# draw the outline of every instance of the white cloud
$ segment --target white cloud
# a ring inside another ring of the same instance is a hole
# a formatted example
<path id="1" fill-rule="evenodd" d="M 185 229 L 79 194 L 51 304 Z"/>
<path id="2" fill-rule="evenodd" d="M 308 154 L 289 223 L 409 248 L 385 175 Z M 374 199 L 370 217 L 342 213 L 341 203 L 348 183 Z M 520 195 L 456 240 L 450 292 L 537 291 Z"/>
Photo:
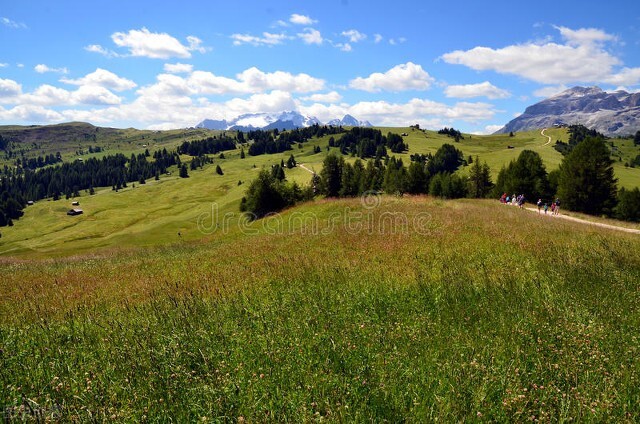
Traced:
<path id="1" fill-rule="evenodd" d="M 122 56 L 113 51 L 107 49 L 100 45 L 96 44 L 92 44 L 92 45 L 85 46 L 84 50 L 91 52 L 102 54 L 103 56 L 111 58 L 112 57 L 120 57 Z"/>
<path id="2" fill-rule="evenodd" d="M 636 85 L 640 83 L 640 68 L 632 68 L 624 67 L 617 73 L 611 75 L 604 79 L 604 82 L 614 85 Z"/>
<path id="3" fill-rule="evenodd" d="M 188 50 L 191 51 L 196 51 L 200 53 L 205 53 L 209 50 L 208 49 L 207 47 L 202 46 L 202 40 L 197 37 L 190 35 L 186 37 L 186 38 L 189 44 Z"/>
<path id="4" fill-rule="evenodd" d="M 308 16 L 297 14 L 292 14 L 289 19 L 289 22 L 299 25 L 311 25 L 318 22 L 316 21 L 318 20 L 313 20 Z"/>
<path id="5" fill-rule="evenodd" d="M 22 95 L 17 102 L 29 105 L 52 106 L 70 104 L 71 102 L 71 93 L 66 90 L 46 84 L 39 87 L 31 93 Z"/>
<path id="6" fill-rule="evenodd" d="M 392 45 L 396 46 L 395 45 L 404 43 L 408 40 L 405 39 L 407 38 L 402 37 L 395 39 L 393 38 L 389 39 L 389 44 Z"/>
<path id="7" fill-rule="evenodd" d="M 64 120 L 63 116 L 58 112 L 35 105 L 18 105 L 11 109 L 3 110 L 5 109 L 0 109 L 0 120 L 7 122 L 21 122 L 38 124 L 45 123 L 59 122 Z"/>
<path id="8" fill-rule="evenodd" d="M 230 37 L 234 40 L 233 43 L 235 45 L 250 44 L 256 46 L 272 46 L 282 44 L 285 40 L 289 38 L 284 34 L 276 34 L 265 32 L 263 32 L 262 37 L 253 36 L 248 34 L 234 34 Z"/>
<path id="9" fill-rule="evenodd" d="M 575 46 L 578 46 L 597 43 L 602 43 L 610 41 L 617 41 L 617 37 L 607 33 L 599 29 L 591 28 L 585 28 L 574 30 L 561 26 L 554 26 L 554 28 L 558 30 L 563 38 L 567 40 L 568 44 Z"/>
<path id="10" fill-rule="evenodd" d="M 116 105 L 121 103 L 122 99 L 114 94 L 104 87 L 98 86 L 85 85 L 78 88 L 78 90 L 72 93 L 72 98 L 74 103 L 77 103 L 91 105 Z"/>
<path id="11" fill-rule="evenodd" d="M 298 106 L 302 112 L 316 117 L 324 122 L 334 118 L 350 114 L 362 120 L 368 120 L 376 125 L 385 126 L 405 126 L 417 123 L 427 128 L 440 128 L 444 125 L 451 125 L 451 121 L 458 120 L 475 123 L 493 118 L 496 112 L 491 104 L 483 103 L 473 103 L 461 102 L 453 105 L 449 105 L 425 99 L 414 98 L 406 103 L 390 103 L 385 101 L 367 102 L 362 102 L 351 105 L 345 104 L 336 105 L 334 104 L 328 105 L 317 103 L 310 106 Z"/>
<path id="12" fill-rule="evenodd" d="M 189 64 L 179 63 L 172 64 L 168 63 L 164 63 L 164 68 L 165 72 L 174 73 L 191 73 L 193 70 L 193 65 Z"/>
<path id="13" fill-rule="evenodd" d="M 472 134 L 477 135 L 488 135 L 493 134 L 497 131 L 501 129 L 504 125 L 486 125 L 482 131 L 476 131 L 472 132 Z"/>
<path id="14" fill-rule="evenodd" d="M 44 64 L 39 64 L 34 67 L 34 70 L 38 73 L 45 73 L 49 72 L 56 73 L 67 74 L 69 70 L 65 67 L 59 68 L 51 68 Z"/>
<path id="15" fill-rule="evenodd" d="M 309 96 L 300 98 L 306 101 L 310 101 L 322 103 L 336 103 L 340 101 L 342 97 L 338 92 L 334 91 L 327 93 L 319 93 Z"/>
<path id="16" fill-rule="evenodd" d="M 377 44 L 381 42 L 384 38 L 381 34 L 374 34 L 374 42 Z"/>
<path id="17" fill-rule="evenodd" d="M 136 83 L 126 78 L 120 77 L 113 73 L 104 69 L 98 68 L 94 72 L 90 73 L 83 77 L 78 79 L 70 79 L 64 78 L 60 80 L 67 84 L 83 86 L 86 85 L 103 87 L 117 91 L 123 91 L 131 89 L 137 86 Z"/>
<path id="18" fill-rule="evenodd" d="M 350 29 L 352 30 L 344 31 L 340 35 L 347 37 L 351 43 L 356 43 L 363 40 L 367 38 L 366 34 L 364 34 L 354 29 Z"/>
<path id="19" fill-rule="evenodd" d="M 422 67 L 411 62 L 404 63 L 396 66 L 384 73 L 374 73 L 365 78 L 359 77 L 350 81 L 349 87 L 370 92 L 378 92 L 383 90 L 395 92 L 409 90 L 427 90 L 434 81 L 434 80 Z"/>
<path id="20" fill-rule="evenodd" d="M 352 50 L 352 46 L 348 43 L 338 43 L 334 45 L 342 51 L 347 52 L 351 52 Z"/>
<path id="21" fill-rule="evenodd" d="M 546 86 L 541 88 L 534 91 L 533 94 L 536 97 L 548 98 L 560 93 L 568 89 L 568 86 L 564 85 L 558 85 L 556 86 Z"/>
<path id="22" fill-rule="evenodd" d="M 14 21 L 6 17 L 2 17 L 1 16 L 0 21 L 4 26 L 11 28 L 18 29 L 26 29 L 29 27 L 23 23 Z"/>
<path id="23" fill-rule="evenodd" d="M 0 78 L 0 102 L 3 102 L 3 100 L 9 100 L 21 94 L 22 88 L 20 84 L 13 80 Z"/>
<path id="24" fill-rule="evenodd" d="M 276 90 L 269 93 L 255 94 L 246 99 L 235 98 L 225 103 L 225 107 L 229 117 L 231 117 L 250 112 L 279 112 L 285 110 L 291 110 L 296 109 L 296 104 L 290 93 L 279 90 Z"/>
<path id="25" fill-rule="evenodd" d="M 442 59 L 449 64 L 460 64 L 479 71 L 491 70 L 499 73 L 516 75 L 543 84 L 594 83 L 604 83 L 633 85 L 640 82 L 640 68 L 624 68 L 616 73 L 614 68 L 622 64 L 620 59 L 614 56 L 603 47 L 604 43 L 618 40 L 615 36 L 593 28 L 573 30 L 563 27 L 556 27 L 567 44 L 560 44 L 546 40 L 538 43 L 529 43 L 514 45 L 496 49 L 480 46 L 466 51 L 458 50 L 443 55 Z"/>
<path id="26" fill-rule="evenodd" d="M 9 66 L 9 64 L 7 63 L 0 63 L 0 68 L 4 68 Z"/>
<path id="27" fill-rule="evenodd" d="M 321 45 L 324 40 L 321 34 L 318 30 L 311 28 L 305 28 L 304 32 L 296 34 L 306 44 L 314 44 Z"/>
<path id="28" fill-rule="evenodd" d="M 485 82 L 475 84 L 459 85 L 450 85 L 444 89 L 446 97 L 461 98 L 486 97 L 490 99 L 501 99 L 510 97 L 511 95 L 507 90 L 501 89 L 495 86 L 486 80 Z"/>
<path id="29" fill-rule="evenodd" d="M 111 37 L 116 46 L 128 48 L 131 56 L 152 58 L 159 59 L 167 59 L 172 57 L 187 58 L 191 57 L 191 51 L 203 52 L 207 49 L 201 46 L 201 40 L 193 36 L 187 36 L 188 45 L 184 45 L 178 40 L 172 36 L 166 33 L 154 33 L 143 27 L 141 30 L 130 30 L 126 33 L 122 32 L 115 32 Z"/>
<path id="30" fill-rule="evenodd" d="M 325 83 L 323 80 L 315 78 L 303 73 L 294 75 L 288 72 L 278 71 L 271 73 L 266 73 L 254 67 L 252 67 L 236 75 L 236 79 L 218 76 L 210 72 L 200 71 L 195 71 L 189 78 L 188 85 L 196 92 L 202 94 L 252 93 L 258 93 L 273 90 L 279 90 L 293 92 L 310 92 L 322 90 Z"/>

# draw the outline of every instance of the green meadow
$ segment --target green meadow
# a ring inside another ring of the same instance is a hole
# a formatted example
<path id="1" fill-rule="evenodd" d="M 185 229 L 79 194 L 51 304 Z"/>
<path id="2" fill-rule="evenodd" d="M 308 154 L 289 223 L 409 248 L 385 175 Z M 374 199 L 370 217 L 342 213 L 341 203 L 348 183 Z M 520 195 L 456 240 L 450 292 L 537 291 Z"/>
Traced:
<path id="1" fill-rule="evenodd" d="M 602 421 L 633 422 L 640 419 L 640 286 L 639 237 L 538 215 L 490 201 L 443 201 L 425 197 L 384 197 L 363 203 L 358 199 L 312 202 L 288 210 L 277 218 L 221 228 L 197 242 L 175 242 L 167 246 L 95 252 L 54 259 L 2 259 L 0 287 L 0 399 L 5 415 L 17 420 L 33 418 L 33 414 L 60 420 L 265 422 L 354 421 Z"/>

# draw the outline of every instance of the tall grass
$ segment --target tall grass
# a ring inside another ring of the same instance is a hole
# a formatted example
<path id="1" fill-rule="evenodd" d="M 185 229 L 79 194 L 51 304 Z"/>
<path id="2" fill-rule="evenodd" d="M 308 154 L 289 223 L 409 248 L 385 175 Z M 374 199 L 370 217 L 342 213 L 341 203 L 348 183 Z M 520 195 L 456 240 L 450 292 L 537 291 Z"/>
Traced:
<path id="1" fill-rule="evenodd" d="M 0 404 L 13 417 L 30 417 L 36 410 L 62 420 L 177 421 L 358 421 L 637 421 L 640 417 L 640 335 L 640 258 L 638 237 L 539 217 L 488 202 L 444 202 L 422 198 L 403 199 L 385 198 L 375 215 L 391 209 L 412 216 L 427 211 L 432 217 L 428 236 L 413 232 L 350 234 L 339 226 L 324 235 L 294 233 L 212 236 L 210 242 L 95 257 L 80 257 L 52 261 L 4 262 L 2 272 L 0 311 Z M 360 211 L 357 200 L 308 204 L 299 210 L 316 213 L 324 219 L 346 207 Z"/>

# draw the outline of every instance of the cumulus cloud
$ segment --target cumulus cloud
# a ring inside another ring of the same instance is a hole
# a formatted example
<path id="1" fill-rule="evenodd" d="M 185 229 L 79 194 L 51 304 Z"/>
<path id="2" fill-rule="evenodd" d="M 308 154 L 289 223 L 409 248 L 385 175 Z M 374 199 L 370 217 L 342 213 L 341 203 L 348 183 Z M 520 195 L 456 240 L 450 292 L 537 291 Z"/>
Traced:
<path id="1" fill-rule="evenodd" d="M 210 72 L 202 71 L 195 71 L 189 79 L 188 84 L 196 92 L 202 94 L 252 93 L 257 93 L 272 90 L 280 90 L 292 92 L 310 92 L 322 90 L 325 84 L 324 80 L 318 79 L 306 74 L 302 73 L 294 75 L 290 73 L 282 71 L 278 71 L 271 73 L 266 73 L 254 67 L 252 67 L 236 75 L 236 79 L 218 76 Z"/>
<path id="2" fill-rule="evenodd" d="M 310 96 L 300 98 L 303 100 L 322 103 L 336 103 L 342 100 L 342 96 L 336 91 L 332 91 L 328 93 L 320 93 L 314 94 Z"/>
<path id="3" fill-rule="evenodd" d="M 374 34 L 374 42 L 377 44 L 381 42 L 384 38 L 381 34 Z"/>
<path id="4" fill-rule="evenodd" d="M 584 28 L 575 30 L 562 26 L 554 26 L 560 33 L 561 35 L 570 45 L 579 46 L 587 44 L 602 43 L 612 41 L 617 41 L 617 37 L 595 28 Z"/>
<path id="5" fill-rule="evenodd" d="M 289 37 L 284 34 L 276 34 L 267 32 L 263 32 L 262 37 L 245 34 L 235 34 L 231 35 L 234 45 L 238 45 L 249 44 L 256 46 L 272 46 L 276 45 L 281 44 Z"/>
<path id="6" fill-rule="evenodd" d="M 401 64 L 394 67 L 384 73 L 373 73 L 369 76 L 365 78 L 361 77 L 351 80 L 349 84 L 351 88 L 372 92 L 378 92 L 383 90 L 388 91 L 425 90 L 430 87 L 434 80 L 421 66 L 408 61 L 406 64 Z"/>
<path id="7" fill-rule="evenodd" d="M 364 34 L 354 29 L 350 29 L 352 30 L 344 31 L 340 35 L 347 37 L 351 43 L 356 43 L 362 41 L 367 38 L 366 34 Z"/>
<path id="8" fill-rule="evenodd" d="M 486 97 L 490 99 L 501 99 L 510 97 L 511 95 L 507 90 L 501 89 L 495 86 L 486 80 L 485 82 L 475 84 L 457 85 L 451 85 L 446 87 L 444 91 L 447 97 L 459 98 L 463 98 Z"/>
<path id="9" fill-rule="evenodd" d="M 0 63 L 0 68 L 4 68 L 9 66 L 9 64 L 7 63 Z"/>
<path id="10" fill-rule="evenodd" d="M 115 32 L 111 37 L 114 43 L 120 47 L 128 48 L 131 56 L 152 58 L 159 59 L 168 59 L 173 57 L 184 58 L 191 58 L 191 51 L 205 52 L 206 48 L 202 46 L 199 38 L 192 36 L 187 36 L 187 46 L 174 37 L 166 33 L 154 33 L 143 27 L 140 31 L 132 29 L 127 32 Z"/>
<path id="11" fill-rule="evenodd" d="M 165 72 L 176 74 L 177 73 L 191 73 L 193 70 L 193 65 L 190 64 L 178 63 L 173 64 L 167 63 L 165 65 L 164 63 L 164 68 Z"/>
<path id="12" fill-rule="evenodd" d="M 19 105 L 9 109 L 0 109 L 0 120 L 8 122 L 25 122 L 39 124 L 58 122 L 64 121 L 64 117 L 59 113 L 50 109 L 44 108 L 43 106 L 31 105 Z"/>
<path id="13" fill-rule="evenodd" d="M 71 97 L 74 103 L 90 105 L 116 105 L 121 103 L 122 99 L 114 94 L 106 88 L 99 86 L 86 85 L 80 87 L 74 92 L 73 92 Z"/>
<path id="14" fill-rule="evenodd" d="M 318 30 L 311 28 L 305 28 L 304 32 L 297 34 L 298 38 L 302 39 L 305 44 L 314 44 L 321 45 L 324 40 L 321 34 Z"/>
<path id="15" fill-rule="evenodd" d="M 137 86 L 136 83 L 130 80 L 119 76 L 107 70 L 98 67 L 94 72 L 90 73 L 83 77 L 78 79 L 70 79 L 64 78 L 60 80 L 67 84 L 83 86 L 86 85 L 102 87 L 118 91 L 123 91 L 131 89 Z"/>
<path id="16" fill-rule="evenodd" d="M 361 102 L 351 105 L 346 104 L 334 105 L 336 104 L 326 105 L 318 103 L 308 106 L 300 106 L 300 110 L 307 114 L 315 116 L 325 122 L 333 118 L 350 114 L 360 119 L 367 120 L 377 125 L 386 126 L 404 126 L 416 123 L 428 128 L 440 128 L 444 125 L 455 120 L 477 123 L 493 118 L 496 112 L 491 104 L 483 103 L 476 103 L 460 102 L 453 105 L 448 105 L 430 100 L 415 98 L 405 103 L 393 103 L 384 101 L 366 102 Z"/>
<path id="17" fill-rule="evenodd" d="M 0 78 L 0 102 L 12 99 L 17 96 L 21 94 L 22 88 L 20 84 L 13 80 Z"/>
<path id="18" fill-rule="evenodd" d="M 446 63 L 463 65 L 478 71 L 492 70 L 499 73 L 516 75 L 543 84 L 594 83 L 603 83 L 635 85 L 640 81 L 640 68 L 625 68 L 617 73 L 614 68 L 622 64 L 620 59 L 614 56 L 603 47 L 603 43 L 615 41 L 616 37 L 594 28 L 573 30 L 564 27 L 556 27 L 565 41 L 564 44 L 549 41 L 512 45 L 497 49 L 479 46 L 466 51 L 458 50 L 445 54 L 441 57 Z"/>
<path id="19" fill-rule="evenodd" d="M 67 74 L 69 70 L 65 67 L 59 68 L 51 68 L 44 64 L 39 64 L 34 67 L 34 70 L 38 73 L 49 73 L 47 72 L 56 73 Z"/>
<path id="20" fill-rule="evenodd" d="M 311 25 L 318 22 L 316 21 L 318 20 L 313 20 L 308 16 L 297 14 L 292 14 L 289 19 L 289 23 L 290 22 L 297 25 Z"/>

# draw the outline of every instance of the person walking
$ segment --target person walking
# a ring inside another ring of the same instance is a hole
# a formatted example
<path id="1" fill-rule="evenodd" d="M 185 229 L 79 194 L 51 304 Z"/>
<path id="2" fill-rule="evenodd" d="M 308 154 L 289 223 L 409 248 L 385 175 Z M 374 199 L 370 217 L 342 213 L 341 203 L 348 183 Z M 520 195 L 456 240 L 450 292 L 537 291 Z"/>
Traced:
<path id="1" fill-rule="evenodd" d="M 539 199 L 537 202 L 537 207 L 539 215 L 541 213 L 542 203 L 542 199 Z"/>
<path id="2" fill-rule="evenodd" d="M 560 206 L 560 199 L 558 198 L 556 198 L 554 212 L 555 215 L 557 215 L 559 214 Z"/>

